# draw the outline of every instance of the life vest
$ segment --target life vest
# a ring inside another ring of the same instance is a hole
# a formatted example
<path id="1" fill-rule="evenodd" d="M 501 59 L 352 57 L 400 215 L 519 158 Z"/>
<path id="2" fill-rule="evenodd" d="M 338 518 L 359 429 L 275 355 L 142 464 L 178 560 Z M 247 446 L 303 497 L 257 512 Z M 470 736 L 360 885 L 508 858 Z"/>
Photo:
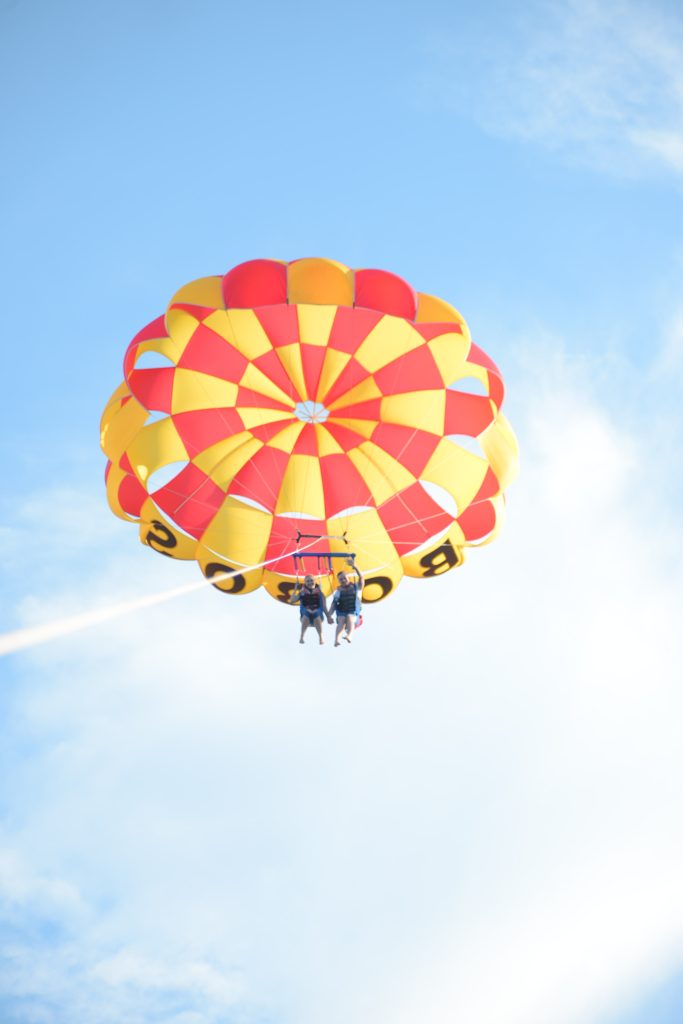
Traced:
<path id="1" fill-rule="evenodd" d="M 354 584 L 350 584 L 345 587 L 339 587 L 337 592 L 336 607 L 339 613 L 347 615 L 357 611 L 357 586 Z"/>
<path id="2" fill-rule="evenodd" d="M 316 584 L 312 590 L 303 587 L 300 594 L 300 605 L 308 611 L 317 611 L 322 609 L 322 594 L 319 586 Z"/>

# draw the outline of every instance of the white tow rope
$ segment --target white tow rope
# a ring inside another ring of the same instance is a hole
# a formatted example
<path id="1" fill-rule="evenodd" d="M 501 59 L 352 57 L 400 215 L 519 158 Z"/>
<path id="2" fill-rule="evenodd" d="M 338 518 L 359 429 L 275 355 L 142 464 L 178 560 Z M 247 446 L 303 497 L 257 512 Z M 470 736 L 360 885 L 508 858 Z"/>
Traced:
<path id="1" fill-rule="evenodd" d="M 10 654 L 25 648 L 35 646 L 110 620 L 134 611 L 159 604 L 207 586 L 245 574 L 251 571 L 283 560 L 283 555 L 256 564 L 231 571 L 222 572 L 195 582 L 158 593 L 135 598 L 102 608 L 87 611 L 55 621 L 0 634 L 0 656 Z"/>

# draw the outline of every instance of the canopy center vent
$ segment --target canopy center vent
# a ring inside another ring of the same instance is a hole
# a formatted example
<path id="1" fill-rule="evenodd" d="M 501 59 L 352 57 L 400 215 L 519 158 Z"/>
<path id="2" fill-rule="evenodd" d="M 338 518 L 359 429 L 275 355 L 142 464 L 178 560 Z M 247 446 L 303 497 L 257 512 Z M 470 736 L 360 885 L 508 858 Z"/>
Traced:
<path id="1" fill-rule="evenodd" d="M 307 423 L 324 423 L 329 415 L 329 410 L 323 404 L 309 400 L 298 403 L 294 409 L 295 415 L 301 420 Z"/>

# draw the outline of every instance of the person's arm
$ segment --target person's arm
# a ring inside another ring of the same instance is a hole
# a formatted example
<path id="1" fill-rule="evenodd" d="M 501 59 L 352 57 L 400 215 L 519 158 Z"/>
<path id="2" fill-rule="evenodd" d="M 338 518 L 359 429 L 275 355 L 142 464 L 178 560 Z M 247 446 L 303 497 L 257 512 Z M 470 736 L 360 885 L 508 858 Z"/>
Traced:
<path id="1" fill-rule="evenodd" d="M 301 586 L 296 586 L 291 595 L 289 599 L 288 603 L 293 605 L 301 602 L 300 601 L 302 588 Z"/>
<path id="2" fill-rule="evenodd" d="M 362 571 L 358 568 L 353 559 L 352 558 L 351 565 L 352 565 L 357 577 L 357 588 L 359 596 L 360 596 L 365 585 L 364 577 Z"/>

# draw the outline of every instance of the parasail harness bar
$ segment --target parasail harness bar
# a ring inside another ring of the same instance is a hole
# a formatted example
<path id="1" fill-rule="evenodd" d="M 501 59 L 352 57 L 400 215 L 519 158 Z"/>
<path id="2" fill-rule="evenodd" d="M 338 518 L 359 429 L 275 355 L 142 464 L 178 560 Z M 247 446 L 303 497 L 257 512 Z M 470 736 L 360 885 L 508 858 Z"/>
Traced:
<path id="1" fill-rule="evenodd" d="M 351 562 L 355 559 L 355 553 L 347 551 L 322 551 L 306 549 L 305 553 L 298 550 L 292 554 L 297 578 L 299 577 L 299 571 L 305 575 L 305 558 L 317 558 L 318 575 L 322 575 L 325 571 L 332 575 L 332 560 L 336 558 Z M 297 547 L 302 540 L 339 540 L 348 546 L 347 534 L 337 535 L 305 534 L 297 529 L 296 541 Z"/>
<path id="2" fill-rule="evenodd" d="M 296 542 L 298 546 L 302 539 L 342 540 L 348 547 L 347 530 L 341 535 L 331 535 L 309 534 L 303 533 L 297 529 Z"/>

